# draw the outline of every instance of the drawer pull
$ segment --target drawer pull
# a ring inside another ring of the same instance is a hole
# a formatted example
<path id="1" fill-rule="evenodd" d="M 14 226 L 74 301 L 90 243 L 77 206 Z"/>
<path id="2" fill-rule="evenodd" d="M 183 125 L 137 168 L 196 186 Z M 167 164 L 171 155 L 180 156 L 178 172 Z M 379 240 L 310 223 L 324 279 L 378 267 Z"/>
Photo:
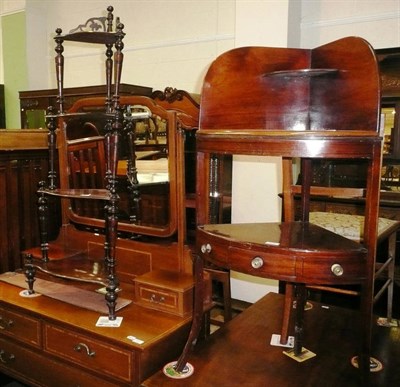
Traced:
<path id="1" fill-rule="evenodd" d="M 150 298 L 150 302 L 157 303 L 163 303 L 165 301 L 165 297 L 161 296 L 158 300 L 156 294 L 152 294 Z"/>
<path id="2" fill-rule="evenodd" d="M 77 352 L 81 352 L 83 348 L 85 350 L 87 355 L 90 357 L 94 357 L 96 353 L 94 352 L 96 351 L 91 351 L 89 347 L 84 343 L 78 343 L 74 348 L 75 351 Z"/>
<path id="3" fill-rule="evenodd" d="M 10 328 L 14 325 L 14 321 L 12 320 L 5 321 L 1 316 L 0 318 L 0 329 L 3 330 L 9 328 Z"/>
<path id="4" fill-rule="evenodd" d="M 257 269 L 261 268 L 264 264 L 264 262 L 262 258 L 258 256 L 257 256 L 253 258 L 251 262 L 251 266 L 255 269 Z"/>
<path id="5" fill-rule="evenodd" d="M 331 269 L 332 273 L 336 276 L 342 276 L 344 272 L 344 271 L 343 267 L 339 264 L 333 264 L 331 267 Z"/>
<path id="6" fill-rule="evenodd" d="M 15 355 L 11 354 L 7 358 L 6 354 L 4 350 L 0 350 L 0 361 L 1 363 L 6 364 L 15 359 Z"/>
<path id="7" fill-rule="evenodd" d="M 210 253 L 212 249 L 211 245 L 209 243 L 201 245 L 201 251 L 203 254 L 208 253 Z"/>

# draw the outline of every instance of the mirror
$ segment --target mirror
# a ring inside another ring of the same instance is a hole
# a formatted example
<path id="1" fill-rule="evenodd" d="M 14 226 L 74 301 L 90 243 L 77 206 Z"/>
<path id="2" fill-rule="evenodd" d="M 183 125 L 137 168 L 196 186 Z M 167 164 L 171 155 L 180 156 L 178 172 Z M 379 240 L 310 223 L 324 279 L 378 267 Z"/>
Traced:
<path id="1" fill-rule="evenodd" d="M 394 133 L 396 113 L 396 106 L 382 106 L 381 111 L 381 123 L 383 131 L 384 139 L 384 144 L 383 151 L 384 155 L 389 155 L 393 154 L 393 147 Z"/>
<path id="2" fill-rule="evenodd" d="M 141 235 L 169 237 L 176 231 L 177 186 L 176 125 L 176 113 L 166 110 L 147 97 L 135 96 L 120 97 L 120 104 L 123 108 L 124 125 L 121 131 L 118 145 L 117 190 L 119 197 L 118 230 L 136 236 Z M 104 138 L 107 134 L 107 124 L 110 120 L 110 115 L 105 114 L 105 98 L 85 98 L 77 101 L 61 120 L 59 141 L 60 183 L 61 188 L 106 188 L 106 154 Z M 64 215 L 77 225 L 101 228 L 104 224 L 104 210 L 105 202 L 97 200 L 77 199 L 63 199 Z M 85 112 L 90 114 L 81 115 L 77 114 Z"/>

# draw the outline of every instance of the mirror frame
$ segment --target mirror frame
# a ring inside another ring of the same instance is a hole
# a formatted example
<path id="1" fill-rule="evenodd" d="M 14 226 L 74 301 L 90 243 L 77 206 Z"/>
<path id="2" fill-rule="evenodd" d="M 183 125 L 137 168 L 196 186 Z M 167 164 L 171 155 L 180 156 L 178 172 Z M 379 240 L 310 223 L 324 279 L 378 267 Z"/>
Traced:
<path id="1" fill-rule="evenodd" d="M 178 129 L 178 119 L 175 111 L 165 109 L 149 97 L 139 96 L 120 96 L 119 100 L 120 106 L 137 105 L 141 105 L 147 107 L 155 115 L 159 116 L 167 121 L 168 172 L 169 176 L 169 222 L 164 226 L 154 226 L 140 225 L 122 222 L 118 222 L 118 231 L 139 235 L 161 237 L 171 237 L 177 232 L 178 216 L 178 186 L 183 179 L 182 175 L 184 162 L 183 154 L 183 150 L 179 151 L 177 145 Z M 62 202 L 63 224 L 72 222 L 78 225 L 96 228 L 105 228 L 105 221 L 102 219 L 92 218 L 79 215 L 72 211 L 71 201 L 67 198 L 62 198 Z M 105 111 L 105 98 L 101 97 L 93 97 L 91 98 L 83 98 L 76 101 L 67 113 L 82 112 Z M 57 144 L 59 152 L 59 171 L 66 170 L 68 166 L 67 162 L 65 144 L 66 144 L 65 131 L 60 129 L 66 125 L 61 115 L 57 137 Z M 69 188 L 69 180 L 67 174 L 61 172 L 59 175 L 61 188 Z M 182 169 L 177 166 L 182 164 Z"/>

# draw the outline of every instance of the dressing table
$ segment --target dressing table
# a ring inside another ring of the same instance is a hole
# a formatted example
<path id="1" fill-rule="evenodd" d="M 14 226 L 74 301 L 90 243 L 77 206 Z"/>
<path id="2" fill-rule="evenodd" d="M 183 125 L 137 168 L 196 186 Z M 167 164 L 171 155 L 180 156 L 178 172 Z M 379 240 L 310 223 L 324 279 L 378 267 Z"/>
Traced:
<path id="1" fill-rule="evenodd" d="M 57 73 L 60 87 L 57 104 L 48 115 L 49 131 L 40 136 L 40 145 L 49 145 L 49 175 L 39 191 L 41 210 L 41 244 L 25 249 L 27 278 L 33 282 L 33 295 L 21 289 L 27 287 L 22 270 L 2 274 L 0 284 L 0 357 L 0 371 L 28 384 L 104 386 L 137 386 L 165 363 L 176 358 L 186 341 L 192 317 L 192 297 L 194 284 L 191 252 L 186 242 L 185 205 L 185 165 L 184 148 L 185 132 L 197 118 L 175 109 L 172 102 L 167 110 L 147 96 L 124 96 L 117 93 L 122 62 L 122 26 L 118 24 L 117 32 L 83 31 L 62 35 L 58 29 L 55 37 Z M 111 75 L 110 61 L 117 66 L 114 94 L 108 89 L 103 97 L 80 99 L 66 110 L 63 105 L 62 40 L 87 43 L 106 43 L 107 77 Z M 154 121 L 162 123 L 161 139 L 150 139 L 146 145 L 136 136 L 144 125 L 154 135 Z M 53 238 L 48 221 L 52 216 L 53 204 L 61 206 L 61 225 Z M 153 185 L 162 185 L 163 218 L 148 212 L 157 210 L 157 196 L 148 188 Z M 163 181 L 145 182 L 141 175 L 163 173 Z M 113 21 L 113 9 L 109 6 L 107 16 L 99 19 L 106 26 Z M 116 38 L 116 56 L 113 63 L 108 50 Z M 136 159 L 136 149 L 140 156 L 151 153 L 156 160 Z M 100 310 L 93 307 L 92 299 L 100 300 Z M 100 325 L 106 320 L 113 327 Z M 120 147 L 123 134 L 125 148 Z M 150 167 L 160 167 L 160 173 Z M 108 297 L 104 301 L 104 286 Z M 159 158 L 160 143 L 163 157 Z"/>

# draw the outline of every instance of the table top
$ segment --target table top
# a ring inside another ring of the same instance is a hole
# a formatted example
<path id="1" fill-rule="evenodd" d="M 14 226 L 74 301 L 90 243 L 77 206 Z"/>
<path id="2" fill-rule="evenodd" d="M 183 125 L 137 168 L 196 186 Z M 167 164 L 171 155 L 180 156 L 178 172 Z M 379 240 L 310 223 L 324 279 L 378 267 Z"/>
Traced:
<path id="1" fill-rule="evenodd" d="M 298 362 L 283 354 L 284 348 L 270 345 L 271 335 L 280 332 L 283 303 L 283 295 L 270 293 L 221 328 L 206 341 L 199 343 L 189 357 L 189 362 L 194 368 L 194 374 L 188 378 L 177 380 L 166 377 L 161 370 L 143 383 L 143 387 L 174 387 L 187 386 L 196 387 L 211 386 L 216 387 L 231 386 L 279 386 L 292 387 L 305 386 L 309 387 L 330 386 L 358 386 L 359 374 L 350 361 L 357 351 L 357 342 L 358 312 L 311 302 L 312 308 L 305 312 L 305 322 L 304 347 L 316 354 L 316 356 L 304 362 Z M 400 354 L 400 328 L 388 328 L 375 325 L 373 333 L 373 356 L 384 363 L 384 370 L 378 373 L 371 373 L 372 385 L 378 387 L 397 385 L 400 381 L 400 375 L 397 370 Z"/>

